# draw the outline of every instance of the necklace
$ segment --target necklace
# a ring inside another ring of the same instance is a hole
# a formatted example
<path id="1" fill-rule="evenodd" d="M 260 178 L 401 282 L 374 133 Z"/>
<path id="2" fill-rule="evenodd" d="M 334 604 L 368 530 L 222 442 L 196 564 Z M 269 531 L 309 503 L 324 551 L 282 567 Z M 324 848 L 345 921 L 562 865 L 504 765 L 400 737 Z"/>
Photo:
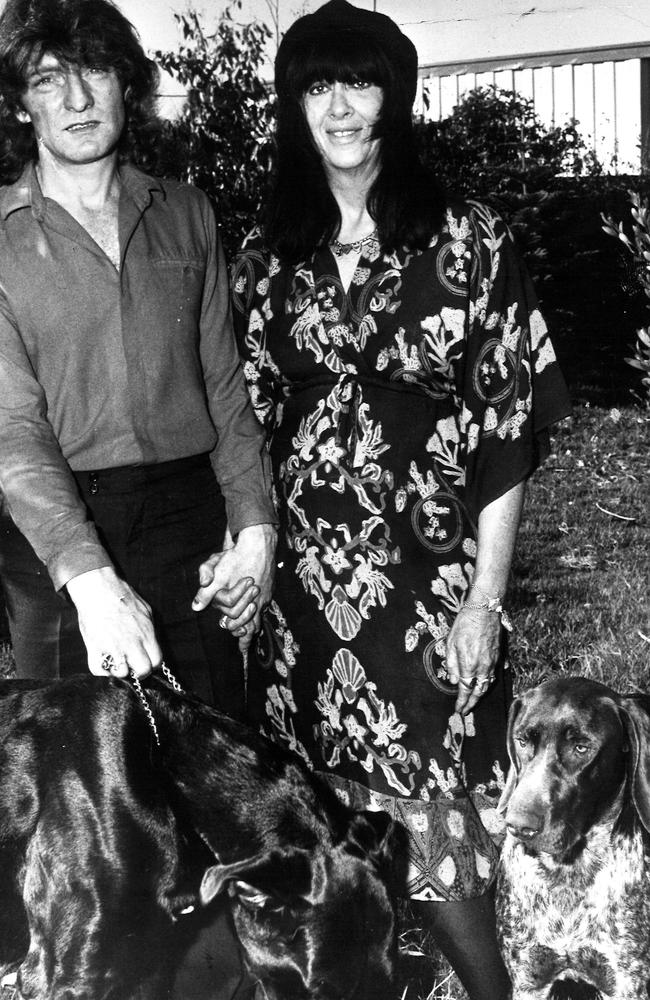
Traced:
<path id="1" fill-rule="evenodd" d="M 376 227 L 370 234 L 356 241 L 349 243 L 342 243 L 336 238 L 330 243 L 330 247 L 333 253 L 337 256 L 343 256 L 350 253 L 357 253 L 361 251 L 365 244 L 375 243 L 378 246 L 377 229 Z"/>

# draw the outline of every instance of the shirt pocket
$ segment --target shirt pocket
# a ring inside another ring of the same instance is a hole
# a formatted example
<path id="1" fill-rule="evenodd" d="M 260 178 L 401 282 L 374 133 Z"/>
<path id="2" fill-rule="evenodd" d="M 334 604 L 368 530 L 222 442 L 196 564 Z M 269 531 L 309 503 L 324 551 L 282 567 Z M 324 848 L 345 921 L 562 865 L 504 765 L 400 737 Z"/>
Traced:
<path id="1" fill-rule="evenodd" d="M 172 337 L 176 334 L 198 333 L 205 281 L 205 263 L 203 259 L 186 258 L 156 257 L 151 260 L 155 286 L 156 310 L 162 310 L 165 318 L 165 325 L 170 331 Z"/>

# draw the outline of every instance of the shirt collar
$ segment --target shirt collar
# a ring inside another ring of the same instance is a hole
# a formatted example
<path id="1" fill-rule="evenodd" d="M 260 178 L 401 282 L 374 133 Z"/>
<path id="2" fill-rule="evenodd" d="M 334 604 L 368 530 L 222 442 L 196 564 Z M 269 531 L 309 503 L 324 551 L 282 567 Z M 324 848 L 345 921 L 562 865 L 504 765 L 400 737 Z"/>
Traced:
<path id="1" fill-rule="evenodd" d="M 18 210 L 31 207 L 33 216 L 40 221 L 45 217 L 45 199 L 40 188 L 33 163 L 29 163 L 25 168 L 21 176 L 12 184 L 0 188 L 0 220 L 5 221 L 9 215 Z M 164 187 L 160 180 L 149 176 L 127 163 L 120 166 L 120 176 L 124 187 L 140 211 L 147 207 L 151 200 L 152 191 L 161 191 L 164 197 Z"/>
<path id="2" fill-rule="evenodd" d="M 32 198 L 33 179 L 42 203 L 42 195 L 36 181 L 33 164 L 28 164 L 19 178 L 12 184 L 0 188 L 0 220 L 5 221 L 8 216 L 15 211 L 32 205 L 33 197 Z"/>
<path id="3" fill-rule="evenodd" d="M 159 179 L 149 176 L 128 163 L 123 163 L 119 170 L 122 183 L 126 191 L 140 210 L 144 210 L 150 204 L 153 191 L 161 192 L 164 198 L 165 192 L 163 184 Z"/>

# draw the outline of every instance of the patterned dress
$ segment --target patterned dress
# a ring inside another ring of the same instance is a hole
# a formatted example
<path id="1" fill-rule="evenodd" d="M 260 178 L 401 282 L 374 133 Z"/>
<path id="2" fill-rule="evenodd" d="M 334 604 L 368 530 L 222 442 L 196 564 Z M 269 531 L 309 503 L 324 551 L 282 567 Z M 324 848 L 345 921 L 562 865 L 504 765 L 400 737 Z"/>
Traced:
<path id="1" fill-rule="evenodd" d="M 235 325 L 253 404 L 269 435 L 281 523 L 276 586 L 260 641 L 249 663 L 249 709 L 252 721 L 323 774 L 352 807 L 385 809 L 409 831 L 408 893 L 414 898 L 459 900 L 483 894 L 494 878 L 500 823 L 495 808 L 506 770 L 505 734 L 510 672 L 500 668 L 497 681 L 468 718 L 453 713 L 455 694 L 445 670 L 445 640 L 472 580 L 479 510 L 530 474 L 544 457 L 550 424 L 567 413 L 566 391 L 532 288 L 503 221 L 485 206 L 468 202 L 448 209 L 444 229 L 427 250 L 383 255 L 375 244 L 362 255 L 348 291 L 343 289 L 332 253 L 324 247 L 299 266 L 286 266 L 266 250 L 258 233 L 249 236 L 235 264 L 233 278 Z"/>

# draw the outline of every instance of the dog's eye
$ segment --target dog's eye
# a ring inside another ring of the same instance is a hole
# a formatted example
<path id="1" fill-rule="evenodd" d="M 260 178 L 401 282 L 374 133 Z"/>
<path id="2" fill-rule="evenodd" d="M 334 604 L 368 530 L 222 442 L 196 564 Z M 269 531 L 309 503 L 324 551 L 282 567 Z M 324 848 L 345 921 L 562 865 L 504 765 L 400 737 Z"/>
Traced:
<path id="1" fill-rule="evenodd" d="M 515 736 L 515 741 L 521 748 L 525 748 L 528 744 L 528 740 L 526 736 L 522 735 Z"/>
<path id="2" fill-rule="evenodd" d="M 589 748 L 587 744 L 579 743 L 574 744 L 574 752 L 580 756 L 582 756 L 588 752 Z"/>

